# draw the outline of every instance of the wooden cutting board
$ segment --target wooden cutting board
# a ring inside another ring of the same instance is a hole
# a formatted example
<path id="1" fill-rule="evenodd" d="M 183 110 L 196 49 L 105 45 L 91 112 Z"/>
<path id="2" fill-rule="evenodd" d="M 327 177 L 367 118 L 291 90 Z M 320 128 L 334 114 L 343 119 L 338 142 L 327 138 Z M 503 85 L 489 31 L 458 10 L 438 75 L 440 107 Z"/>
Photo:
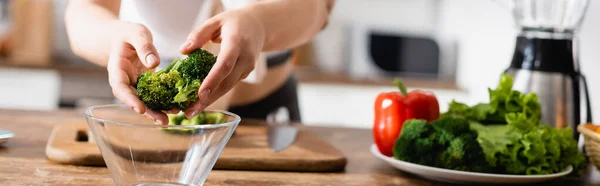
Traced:
<path id="1" fill-rule="evenodd" d="M 343 171 L 347 162 L 345 157 L 340 151 L 317 136 L 301 128 L 295 142 L 289 147 L 279 152 L 274 152 L 268 147 L 267 140 L 267 131 L 265 125 L 259 121 L 250 120 L 249 122 L 244 122 L 239 125 L 215 164 L 214 169 L 231 170 L 287 171 L 310 172 L 326 172 Z M 63 164 L 90 166 L 106 166 L 98 148 L 92 137 L 86 122 L 82 122 L 68 123 L 59 125 L 54 128 L 46 146 L 46 155 L 48 159 Z M 141 152 L 136 157 L 144 154 Z M 165 159 L 164 154 L 160 158 Z"/>

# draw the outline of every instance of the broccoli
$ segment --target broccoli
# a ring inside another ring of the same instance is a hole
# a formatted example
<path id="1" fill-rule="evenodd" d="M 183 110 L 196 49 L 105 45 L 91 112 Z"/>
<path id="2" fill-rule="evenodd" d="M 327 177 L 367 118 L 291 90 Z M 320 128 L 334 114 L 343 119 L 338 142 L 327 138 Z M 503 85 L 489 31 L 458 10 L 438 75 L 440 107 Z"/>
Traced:
<path id="1" fill-rule="evenodd" d="M 201 112 L 191 119 L 187 119 L 183 113 L 175 114 L 167 114 L 169 121 L 168 125 L 180 125 L 184 126 L 189 125 L 196 125 L 213 124 L 217 124 L 221 123 L 226 122 L 226 118 L 224 114 L 220 113 L 213 113 Z M 197 133 L 203 129 L 180 128 L 182 129 L 168 128 L 162 128 L 163 131 L 172 133 L 177 134 L 188 134 Z"/>
<path id="2" fill-rule="evenodd" d="M 185 115 L 181 114 L 176 115 L 174 114 L 168 114 L 169 122 L 168 124 L 171 125 L 181 125 L 182 121 L 184 121 L 186 119 Z"/>
<path id="3" fill-rule="evenodd" d="M 393 149 L 394 157 L 397 159 L 414 163 L 433 166 L 433 164 L 435 157 L 433 152 L 438 151 L 440 148 L 438 144 L 436 144 L 436 134 L 432 126 L 427 124 L 426 120 L 411 119 L 413 120 L 407 120 L 403 125 L 400 135 L 396 141 Z"/>
<path id="4" fill-rule="evenodd" d="M 496 172 L 487 162 L 482 150 L 477 141 L 477 134 L 475 131 L 471 131 L 470 127 L 470 123 L 467 119 L 460 117 L 443 117 L 435 121 L 431 122 L 431 124 L 438 134 L 438 138 L 437 142 L 445 149 L 439 156 L 436 166 L 450 169 L 467 171 L 486 172 Z"/>
<path id="5" fill-rule="evenodd" d="M 456 170 L 483 172 L 495 172 L 487 162 L 481 148 L 477 142 L 477 132 L 471 131 L 469 121 L 462 117 L 457 117 L 446 116 L 427 124 L 426 120 L 409 120 L 404 123 L 401 133 L 394 147 L 394 155 L 396 159 L 424 165 Z"/>
<path id="6" fill-rule="evenodd" d="M 189 54 L 186 58 L 179 60 L 175 60 L 166 68 L 154 73 L 146 71 L 139 76 L 135 85 L 137 90 L 137 94 L 141 101 L 149 108 L 153 110 L 170 110 L 175 107 L 183 111 L 194 102 L 198 100 L 198 90 L 202 82 L 209 72 L 216 61 L 216 56 L 207 51 L 201 49 L 197 49 Z"/>
<path id="7" fill-rule="evenodd" d="M 445 145 L 455 138 L 470 131 L 469 121 L 465 118 L 453 117 L 448 116 L 431 122 L 431 125 L 435 130 L 438 134 L 438 141 L 441 145 Z"/>
<path id="8" fill-rule="evenodd" d="M 196 116 L 189 120 L 189 125 L 198 125 L 205 124 L 206 121 L 207 124 L 211 124 L 204 118 L 206 118 L 205 113 L 201 113 L 197 115 Z"/>
<path id="9" fill-rule="evenodd" d="M 138 96 L 142 102 L 150 108 L 154 110 L 170 110 L 172 107 L 171 101 L 174 96 L 178 94 L 177 89 L 175 89 L 175 85 L 181 80 L 181 75 L 177 72 L 171 72 L 169 71 L 175 63 L 173 63 L 168 67 L 155 73 L 147 72 L 149 71 L 144 72 L 139 76 L 135 86 L 136 86 Z"/>
<path id="10" fill-rule="evenodd" d="M 224 114 L 216 112 L 212 112 L 214 113 L 206 113 L 205 116 L 206 123 L 216 124 L 221 123 L 227 122 Z"/>
<path id="11" fill-rule="evenodd" d="M 225 115 L 221 113 L 215 112 L 211 113 L 205 112 L 201 112 L 194 117 L 190 119 L 187 119 L 183 113 L 175 114 L 167 114 L 169 121 L 168 125 L 195 125 L 212 124 L 216 124 L 223 123 L 227 121 Z"/>

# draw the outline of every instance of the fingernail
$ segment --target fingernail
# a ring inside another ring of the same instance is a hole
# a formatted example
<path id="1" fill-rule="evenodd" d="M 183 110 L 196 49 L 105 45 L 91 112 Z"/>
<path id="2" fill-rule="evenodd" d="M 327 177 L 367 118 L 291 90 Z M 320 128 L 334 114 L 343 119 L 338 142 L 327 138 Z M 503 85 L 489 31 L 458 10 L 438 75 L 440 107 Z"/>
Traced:
<path id="1" fill-rule="evenodd" d="M 200 98 L 203 99 L 207 99 L 211 91 L 210 89 L 208 89 L 204 90 L 200 95 Z"/>
<path id="2" fill-rule="evenodd" d="M 188 40 L 189 41 L 185 41 L 187 42 L 183 44 L 180 48 L 180 50 L 183 50 L 191 46 L 192 44 L 192 42 Z"/>
<path id="3" fill-rule="evenodd" d="M 158 57 L 157 59 L 156 55 L 152 54 L 150 54 L 146 57 L 146 61 L 147 65 L 149 65 L 154 64 L 158 62 Z"/>
<path id="4" fill-rule="evenodd" d="M 140 110 L 136 107 L 133 108 L 133 109 L 136 113 L 140 113 Z"/>
<path id="5" fill-rule="evenodd" d="M 195 110 L 193 111 L 186 117 L 191 118 L 192 118 L 196 116 L 198 112 L 199 111 Z"/>
<path id="6" fill-rule="evenodd" d="M 155 121 L 158 122 L 160 124 L 165 124 L 162 120 L 158 119 Z"/>

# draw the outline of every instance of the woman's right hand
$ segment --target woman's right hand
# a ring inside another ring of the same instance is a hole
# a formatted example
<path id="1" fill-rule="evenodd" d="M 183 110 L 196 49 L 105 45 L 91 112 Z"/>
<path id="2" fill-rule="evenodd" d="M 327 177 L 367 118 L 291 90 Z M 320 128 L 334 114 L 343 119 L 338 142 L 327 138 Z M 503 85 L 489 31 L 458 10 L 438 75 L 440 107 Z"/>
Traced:
<path id="1" fill-rule="evenodd" d="M 150 70 L 153 71 L 160 63 L 158 52 L 153 44 L 152 36 L 149 30 L 143 25 L 124 22 L 118 22 L 115 24 L 126 24 L 118 26 L 124 28 L 120 35 L 112 42 L 107 69 L 108 71 L 109 81 L 113 94 L 126 105 L 136 112 L 144 115 L 162 124 L 168 123 L 168 117 L 164 112 L 152 110 L 146 107 L 138 97 L 137 92 L 134 86 L 139 76 L 142 72 Z"/>

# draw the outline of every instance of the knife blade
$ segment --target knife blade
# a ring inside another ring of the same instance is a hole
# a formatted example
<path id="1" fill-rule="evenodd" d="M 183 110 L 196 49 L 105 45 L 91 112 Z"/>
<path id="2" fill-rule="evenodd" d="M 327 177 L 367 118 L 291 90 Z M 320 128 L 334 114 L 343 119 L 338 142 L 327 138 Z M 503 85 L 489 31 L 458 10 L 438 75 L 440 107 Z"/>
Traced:
<path id="1" fill-rule="evenodd" d="M 11 131 L 5 130 L 0 129 L 0 145 L 1 145 L 7 142 L 10 138 L 14 137 L 14 135 Z"/>
<path id="2" fill-rule="evenodd" d="M 289 112 L 286 107 L 281 107 L 267 115 L 267 141 L 270 148 L 275 152 L 279 152 L 285 149 L 294 143 L 298 132 L 298 128 L 292 125 L 289 118 Z"/>

